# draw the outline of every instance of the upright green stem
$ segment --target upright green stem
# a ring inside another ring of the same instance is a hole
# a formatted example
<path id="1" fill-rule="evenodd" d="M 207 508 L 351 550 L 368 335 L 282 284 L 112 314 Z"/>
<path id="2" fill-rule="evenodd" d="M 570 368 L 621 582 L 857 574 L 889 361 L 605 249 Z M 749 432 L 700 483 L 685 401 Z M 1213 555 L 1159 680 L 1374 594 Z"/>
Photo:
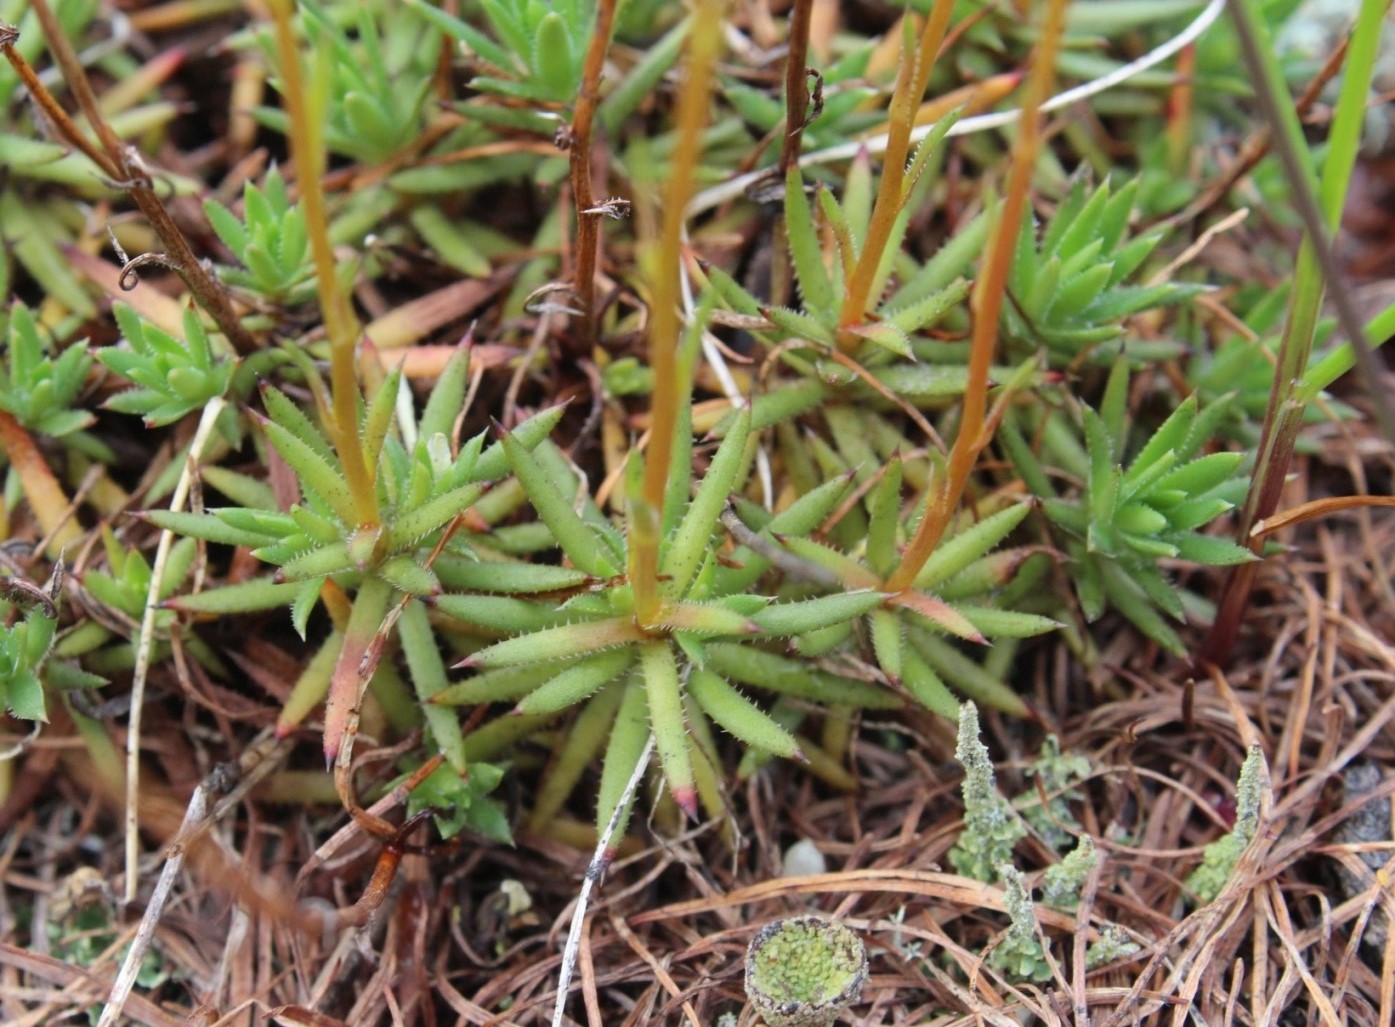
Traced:
<path id="1" fill-rule="evenodd" d="M 1250 534 L 1253 524 L 1275 513 L 1309 395 L 1301 380 L 1307 370 L 1324 291 L 1324 265 L 1332 264 L 1324 239 L 1338 224 L 1355 160 L 1384 16 L 1391 0 L 1364 0 L 1352 36 L 1320 187 L 1317 211 L 1311 199 L 1310 173 L 1297 156 L 1305 143 L 1293 106 L 1279 102 L 1283 79 L 1250 0 L 1239 0 L 1231 9 L 1279 153 L 1284 156 L 1292 190 L 1299 198 L 1309 230 L 1300 246 L 1292 294 L 1249 493 L 1241 516 L 1239 541 L 1258 554 L 1263 540 Z M 1213 627 L 1202 649 L 1201 660 L 1222 666 L 1231 651 L 1258 572 L 1257 562 L 1235 566 L 1225 582 Z M 1369 364 L 1371 356 L 1339 282 L 1334 289 L 1355 362 Z M 1384 398 L 1376 396 L 1377 407 L 1389 421 Z"/>
<path id="2" fill-rule="evenodd" d="M 720 49 L 723 3 L 719 0 L 700 0 L 694 13 L 693 28 L 688 41 L 687 75 L 679 96 L 676 115 L 677 144 L 670 160 L 670 171 L 664 197 L 660 236 L 653 266 L 649 330 L 649 356 L 654 375 L 650 437 L 640 498 L 631 505 L 634 512 L 630 528 L 630 578 L 635 597 L 635 615 L 640 624 L 653 624 L 660 610 L 657 576 L 661 514 L 679 417 L 677 350 L 680 328 L 678 309 L 684 211 L 694 191 L 694 174 L 701 152 L 701 134 L 707 120 L 715 64 Z"/>
<path id="3" fill-rule="evenodd" d="M 944 39 L 954 5 L 952 0 L 936 0 L 917 48 L 904 47 L 897 80 L 889 110 L 888 138 L 881 179 L 865 242 L 850 280 L 848 295 L 842 309 L 841 326 L 845 328 L 861 324 L 866 314 L 873 282 L 903 203 L 903 184 L 910 147 L 910 135 L 915 126 L 917 109 L 926 89 L 935 58 Z"/>
<path id="4" fill-rule="evenodd" d="M 967 383 L 960 425 L 944 472 L 937 479 L 928 507 L 898 566 L 886 583 L 886 590 L 898 592 L 908 589 L 940 540 L 960 499 L 979 453 L 988 442 L 985 430 L 990 365 L 995 351 L 1000 313 L 1041 138 L 1040 107 L 1050 95 L 1054 77 L 1055 58 L 1064 26 L 1066 0 L 1051 0 L 1026 88 L 1019 133 L 1013 146 L 1007 190 L 990 243 L 982 274 L 975 286 L 971 302 L 973 324 Z"/>
<path id="5" fill-rule="evenodd" d="M 371 528 L 380 524 L 376 490 L 359 441 L 358 420 L 359 389 L 355 365 L 358 325 L 343 290 L 339 287 L 328 229 L 322 180 L 325 160 L 321 122 L 326 105 L 326 82 L 322 67 L 314 79 L 313 111 L 307 101 L 299 54 L 291 24 L 292 0 L 268 0 L 285 88 L 283 95 L 290 121 L 290 139 L 316 271 L 318 293 L 330 349 L 332 406 L 330 431 L 356 506 L 360 527 Z"/>
<path id="6" fill-rule="evenodd" d="M 594 118 L 599 92 L 599 86 L 617 5 L 616 0 L 600 0 L 585 63 L 571 128 L 570 159 L 570 182 L 577 220 L 573 289 L 582 312 L 580 327 L 581 350 L 585 354 L 596 341 L 595 275 L 600 239 L 599 226 L 601 215 L 591 211 L 596 205 L 592 186 L 591 156 Z"/>

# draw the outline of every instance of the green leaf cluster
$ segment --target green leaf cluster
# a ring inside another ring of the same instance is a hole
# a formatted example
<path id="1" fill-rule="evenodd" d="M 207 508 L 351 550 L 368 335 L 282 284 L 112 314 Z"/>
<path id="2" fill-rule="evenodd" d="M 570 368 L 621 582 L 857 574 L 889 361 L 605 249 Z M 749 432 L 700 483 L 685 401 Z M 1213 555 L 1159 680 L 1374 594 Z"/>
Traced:
<path id="1" fill-rule="evenodd" d="M 168 425 L 227 393 L 237 362 L 230 357 L 215 355 L 214 347 L 194 308 L 184 310 L 184 343 L 144 320 L 130 306 L 115 303 L 113 311 L 126 345 L 107 347 L 97 351 L 98 361 L 137 386 L 113 396 L 105 404 L 109 409 L 142 416 L 149 427 Z"/>
<path id="2" fill-rule="evenodd" d="M 762 638 L 830 627 L 864 612 L 881 597 L 868 591 L 776 604 L 746 588 L 754 578 L 722 573 L 716 540 L 722 509 L 746 475 L 750 414 L 743 411 L 716 450 L 697 489 L 688 496 L 690 436 L 683 424 L 664 510 L 637 510 L 638 454 L 632 455 L 631 519 L 646 518 L 661 540 L 658 550 L 659 612 L 652 622 L 640 623 L 631 577 L 633 532 L 622 534 L 585 498 L 577 509 L 574 484 L 540 452 L 534 455 L 511 433 L 502 433 L 504 451 L 520 486 L 585 588 L 559 603 L 485 594 L 440 596 L 433 605 L 463 630 L 495 630 L 509 636 L 475 651 L 464 663 L 480 672 L 435 697 L 445 703 L 515 702 L 514 712 L 479 729 L 466 743 L 487 746 L 511 727 L 535 730 L 567 708 L 582 706 L 533 812 L 545 820 L 556 812 L 604 741 L 607 747 L 596 822 L 606 825 L 651 729 L 670 790 L 681 808 L 695 813 L 698 796 L 713 813 L 723 808 L 709 723 L 714 722 L 751 747 L 780 756 L 803 758 L 802 743 L 783 725 L 740 691 L 751 686 L 804 702 L 896 707 L 900 700 L 875 686 L 845 681 L 749 643 Z M 786 510 L 782 524 L 791 528 L 813 523 L 836 502 L 837 492 L 823 490 Z M 509 587 L 506 568 L 493 586 L 480 582 L 486 591 Z"/>
<path id="3" fill-rule="evenodd" d="M 486 838 L 506 844 L 512 844 L 512 835 L 506 813 L 498 801 L 489 797 L 504 779 L 505 767 L 477 761 L 471 763 L 466 774 L 462 775 L 449 765 L 440 766 L 417 785 L 408 797 L 408 818 L 427 808 L 434 812 L 434 820 L 442 838 L 450 838 L 464 830 L 469 830 Z"/>
<path id="4" fill-rule="evenodd" d="M 302 204 L 290 202 L 282 175 L 276 166 L 267 173 L 261 188 L 249 181 L 243 190 L 243 215 L 241 219 L 212 197 L 204 202 L 205 213 L 218 236 L 241 264 L 241 268 L 219 267 L 219 275 L 228 284 L 251 291 L 267 301 L 288 305 L 298 304 L 313 298 L 315 292 L 314 269 Z"/>
<path id="5" fill-rule="evenodd" d="M 52 645 L 58 622 L 56 612 L 52 615 L 38 605 L 28 605 L 18 619 L 0 628 L 0 707 L 21 720 L 47 721 L 45 698 L 41 674 Z M 8 619 L 13 615 L 13 603 L 3 601 L 0 605 L 0 615 Z"/>
<path id="6" fill-rule="evenodd" d="M 426 101 L 431 89 L 440 36 L 428 21 L 403 12 L 397 4 L 368 2 L 328 7 L 310 0 L 296 4 L 302 29 L 311 42 L 312 59 L 325 80 L 325 94 L 313 97 L 315 104 L 324 104 L 324 141 L 330 151 L 370 165 L 382 164 L 411 145 L 421 134 Z M 256 113 L 260 121 L 284 133 L 289 125 L 284 111 L 260 107 Z M 277 52 L 269 33 L 260 33 L 257 40 L 274 66 Z"/>
<path id="7" fill-rule="evenodd" d="M 851 281 L 868 238 L 875 190 L 869 164 L 858 161 L 850 171 L 841 202 L 823 184 L 815 185 L 812 204 L 798 168 L 791 168 L 785 180 L 784 209 L 787 240 L 802 303 L 799 310 L 763 304 L 719 267 L 708 268 L 708 276 L 724 303 L 737 314 L 765 320 L 767 326 L 753 325 L 754 331 L 772 341 L 801 340 L 815 351 L 817 363 L 786 361 L 812 377 L 844 382 L 850 376 L 816 354 L 844 351 L 865 366 L 875 368 L 898 359 L 914 359 L 912 339 L 950 314 L 968 295 L 968 283 L 956 273 L 965 269 L 974 252 L 966 246 L 955 247 L 935 269 L 936 275 L 912 279 L 866 311 L 849 309 Z M 886 290 L 909 222 L 912 192 L 956 117 L 944 117 L 918 148 L 907 175 L 898 212 L 869 289 L 870 297 L 881 297 Z M 825 255 L 816 210 L 835 241 L 831 252 Z M 895 390 L 900 383 L 894 373 L 882 382 Z"/>
<path id="8" fill-rule="evenodd" d="M 1151 285 L 1136 285 L 1132 281 L 1164 236 L 1160 229 L 1130 236 L 1129 221 L 1138 185 L 1134 179 L 1115 191 L 1108 180 L 1091 192 L 1078 178 L 1043 230 L 1039 242 L 1030 219 L 1023 223 L 1008 283 L 1011 301 L 1003 306 L 1002 327 L 1006 340 L 1033 351 L 1044 348 L 1053 366 L 1073 365 L 1083 353 L 1099 353 L 1100 345 L 1123 336 L 1125 319 L 1146 310 L 1181 302 L 1198 292 L 1197 288 L 1170 281 Z M 1163 351 L 1130 343 L 1128 348 L 1139 357 L 1157 358 Z"/>
<path id="9" fill-rule="evenodd" d="M 478 72 L 470 81 L 471 88 L 488 97 L 524 102 L 522 106 L 486 102 L 464 104 L 460 110 L 490 124 L 551 135 L 568 118 L 562 113 L 576 100 L 595 16 L 595 0 L 480 0 L 481 13 L 488 30 L 419 0 L 411 0 L 410 5 L 474 56 Z"/>
<path id="10" fill-rule="evenodd" d="M 1204 534 L 1199 530 L 1234 507 L 1242 499 L 1248 482 L 1241 473 L 1243 453 L 1203 452 L 1226 416 L 1226 399 L 1200 409 L 1195 395 L 1185 399 L 1128 459 L 1128 427 L 1125 402 L 1130 376 L 1122 358 L 1115 364 L 1099 410 L 1081 407 L 1084 448 L 1061 412 L 1048 411 L 1040 428 L 1043 456 L 1084 484 L 1080 494 L 1060 499 L 1044 471 L 1045 461 L 1034 454 L 1015 422 L 1005 422 L 999 436 L 1008 455 L 1033 492 L 1044 498 L 1043 509 L 1051 523 L 1063 532 L 1069 567 L 1085 617 L 1093 621 L 1111 606 L 1169 652 L 1184 655 L 1183 643 L 1167 619 L 1183 620 L 1186 610 L 1183 593 L 1169 581 L 1159 562 L 1177 560 L 1220 567 L 1252 560 L 1250 551 L 1227 540 Z"/>
<path id="11" fill-rule="evenodd" d="M 364 520 L 365 498 L 354 496 L 340 458 L 324 432 L 284 392 L 268 384 L 260 394 L 268 416 L 260 421 L 266 440 L 294 474 L 301 500 L 281 511 L 267 488 L 233 474 L 222 475 L 217 482 L 244 502 L 199 513 L 151 511 L 144 516 L 154 524 L 194 539 L 249 548 L 256 557 L 278 568 L 276 575 L 178 598 L 169 604 L 188 612 L 219 614 L 268 609 L 289 604 L 294 628 L 305 638 L 308 621 L 328 582 L 355 596 L 346 625 L 332 633 L 300 679 L 283 713 L 281 727 L 288 730 L 329 691 L 335 715 L 343 717 L 345 681 L 353 682 L 359 663 L 353 652 L 365 652 L 385 621 L 393 597 L 431 598 L 443 589 L 431 562 L 437 550 L 464 563 L 472 557 L 465 531 L 443 542 L 443 533 L 509 471 L 502 445 L 486 446 L 484 433 L 455 448 L 453 440 L 465 398 L 469 353 L 461 347 L 447 364 L 418 420 L 394 427 L 403 383 L 399 371 L 391 372 L 359 412 L 358 430 L 350 436 L 373 480 L 375 521 Z M 396 623 L 419 699 L 425 704 L 445 686 L 445 668 L 420 605 L 405 605 Z M 456 772 L 465 772 L 466 758 L 456 717 L 440 707 L 427 705 L 424 712 L 433 738 Z M 555 426 L 562 410 L 554 407 L 521 424 L 515 435 L 523 449 L 537 445 Z M 338 748 L 337 724 L 327 721 L 326 751 Z M 339 693 L 331 689 L 331 665 Z"/>
<path id="12" fill-rule="evenodd" d="M 1031 511 L 1031 504 L 1018 503 L 989 514 L 976 523 L 964 519 L 928 560 L 909 591 L 882 595 L 876 606 L 829 626 L 797 632 L 792 647 L 805 657 L 818 657 L 852 642 L 860 621 L 877 664 L 890 682 L 904 689 L 925 707 L 953 721 L 959 714 L 959 693 L 1017 716 L 1027 713 L 1023 702 L 1001 679 L 968 656 L 956 643 L 974 644 L 1027 638 L 1052 630 L 1058 623 L 1046 617 L 1011 609 L 1014 602 L 1045 567 L 1038 561 L 1027 576 L 1018 578 L 1032 551 L 1027 548 L 997 549 Z M 782 537 L 782 545 L 791 555 L 845 585 L 876 591 L 898 565 L 902 546 L 914 530 L 924 507 L 902 516 L 902 461 L 893 457 L 869 493 L 871 512 L 863 538 L 852 553 L 841 552 L 825 543 L 801 537 Z"/>
<path id="13" fill-rule="evenodd" d="M 261 423 L 267 441 L 295 475 L 302 499 L 288 510 L 235 506 L 211 509 L 202 514 L 153 511 L 145 515 L 151 522 L 191 537 L 250 548 L 257 558 L 279 567 L 275 583 L 263 580 L 213 590 L 179 600 L 179 608 L 212 612 L 263 609 L 291 601 L 295 626 L 300 633 L 325 581 L 333 576 L 356 582 L 366 576 L 378 577 L 396 591 L 416 596 L 434 595 L 441 590 L 440 581 L 424 561 L 445 527 L 483 495 L 489 483 L 508 473 L 501 447 L 485 449 L 483 433 L 453 451 L 451 439 L 463 402 L 468 358 L 462 349 L 450 361 L 414 429 L 411 447 L 391 431 L 402 383 L 399 371 L 391 372 L 361 411 L 358 439 L 365 465 L 373 470 L 381 523 L 364 525 L 339 457 L 323 432 L 284 392 L 268 384 L 260 392 L 268 415 Z M 540 414 L 519 429 L 527 444 L 536 445 L 555 424 L 561 410 Z"/>
<path id="14" fill-rule="evenodd" d="M 7 359 L 0 361 L 0 407 L 29 431 L 55 438 L 69 436 L 91 426 L 94 416 L 84 409 L 74 409 L 74 404 L 84 389 L 93 362 L 85 340 L 72 343 L 54 357 L 52 344 L 42 339 L 32 313 L 21 301 L 11 306 L 7 335 Z"/>

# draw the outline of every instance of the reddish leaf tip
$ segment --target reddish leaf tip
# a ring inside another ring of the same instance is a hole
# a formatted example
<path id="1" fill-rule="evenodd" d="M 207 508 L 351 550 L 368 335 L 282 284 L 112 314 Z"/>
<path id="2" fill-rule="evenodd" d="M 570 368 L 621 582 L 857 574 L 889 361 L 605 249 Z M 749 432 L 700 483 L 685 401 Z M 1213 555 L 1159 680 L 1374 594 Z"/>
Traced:
<path id="1" fill-rule="evenodd" d="M 691 785 L 673 789 L 672 793 L 675 802 L 687 817 L 691 820 L 697 820 L 699 816 L 697 795 L 695 790 Z"/>

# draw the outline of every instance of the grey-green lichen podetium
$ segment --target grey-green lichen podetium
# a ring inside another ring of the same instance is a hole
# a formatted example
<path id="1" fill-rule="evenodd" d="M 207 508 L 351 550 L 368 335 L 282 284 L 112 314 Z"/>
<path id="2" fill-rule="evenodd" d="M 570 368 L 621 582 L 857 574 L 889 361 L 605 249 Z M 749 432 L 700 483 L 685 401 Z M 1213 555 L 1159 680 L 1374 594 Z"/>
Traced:
<path id="1" fill-rule="evenodd" d="M 849 927 L 813 915 L 772 922 L 759 930 L 748 948 L 745 971 L 745 987 L 748 999 L 769 1027 L 828 1027 L 859 998 L 869 970 L 865 945 Z"/>

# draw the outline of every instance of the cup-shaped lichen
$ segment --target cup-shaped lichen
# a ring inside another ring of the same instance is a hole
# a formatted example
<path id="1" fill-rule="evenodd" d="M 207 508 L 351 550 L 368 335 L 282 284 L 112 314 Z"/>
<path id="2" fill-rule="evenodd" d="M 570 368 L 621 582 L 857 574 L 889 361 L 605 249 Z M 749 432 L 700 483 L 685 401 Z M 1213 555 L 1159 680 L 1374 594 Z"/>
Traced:
<path id="1" fill-rule="evenodd" d="M 806 916 L 772 922 L 761 929 L 752 940 L 746 958 L 745 986 L 747 997 L 769 1027 L 826 1027 L 859 998 L 868 968 L 865 946 L 855 933 L 845 926 L 816 916 Z"/>

